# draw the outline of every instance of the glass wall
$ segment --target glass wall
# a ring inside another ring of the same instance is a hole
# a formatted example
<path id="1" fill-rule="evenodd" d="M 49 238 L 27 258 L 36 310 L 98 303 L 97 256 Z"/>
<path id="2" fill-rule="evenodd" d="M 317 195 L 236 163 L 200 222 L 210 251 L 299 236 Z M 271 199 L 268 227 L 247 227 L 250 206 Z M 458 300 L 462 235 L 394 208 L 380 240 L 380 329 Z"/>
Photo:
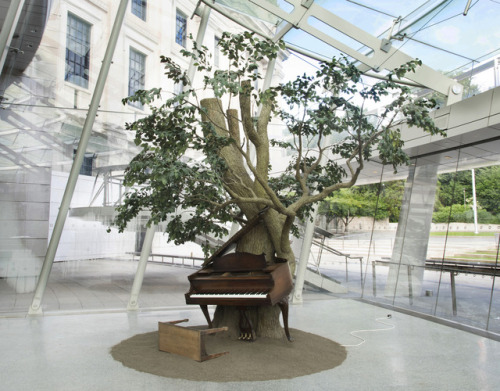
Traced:
<path id="1" fill-rule="evenodd" d="M 427 314 L 500 333 L 500 285 L 497 279 L 500 223 L 484 212 L 497 216 L 490 205 L 500 204 L 494 197 L 477 200 L 479 223 L 461 221 L 453 215 L 459 212 L 469 219 L 472 198 L 470 186 L 461 182 L 465 172 L 472 176 L 471 168 L 488 166 L 494 162 L 471 163 L 471 157 L 480 155 L 466 147 L 433 156 L 424 156 L 414 160 L 411 166 L 401 169 L 397 177 L 381 166 L 369 176 L 379 178 L 371 193 L 378 201 L 391 196 L 390 205 L 403 205 L 396 220 L 351 219 L 331 221 L 317 232 L 313 248 L 314 268 L 346 295 Z M 37 21 L 21 18 L 16 39 L 23 37 L 24 50 L 11 51 L 0 76 L 0 314 L 26 313 L 31 303 L 80 139 L 110 33 L 118 2 L 41 1 L 50 8 Z M 200 17 L 192 17 L 197 1 L 182 2 L 133 2 L 127 12 L 85 156 L 42 303 L 43 311 L 66 311 L 126 309 L 146 231 L 147 215 L 139 216 L 121 235 L 111 226 L 115 206 L 119 204 L 126 190 L 122 183 L 123 171 L 137 151 L 132 134 L 125 131 L 125 124 L 147 114 L 144 106 L 122 105 L 121 99 L 137 88 L 162 87 L 165 94 L 174 94 L 179 87 L 165 79 L 158 59 L 161 53 L 171 55 L 186 69 L 190 63 L 180 55 L 186 42 L 178 39 L 197 33 Z M 187 289 L 189 269 L 165 270 L 163 263 L 192 264 L 202 255 L 199 246 L 171 247 L 158 232 L 153 242 L 154 263 L 148 265 L 140 299 L 141 308 L 183 304 L 183 297 L 170 295 L 171 290 Z M 213 27 L 227 29 L 229 21 L 214 14 L 205 39 L 211 47 L 223 33 Z M 491 60 L 484 68 L 484 77 L 498 85 L 498 60 Z M 443 182 L 435 187 L 441 173 L 448 174 L 446 185 L 450 201 L 448 207 L 441 199 Z M 480 91 L 473 88 L 481 74 L 476 69 L 468 86 L 471 95 Z M 432 212 L 438 205 L 441 219 L 432 224 Z M 406 181 L 398 188 L 391 185 L 395 179 Z M 383 204 L 375 202 L 374 217 Z M 156 26 L 172 26 L 169 31 Z M 279 64 L 277 74 L 284 72 Z"/>
<path id="2" fill-rule="evenodd" d="M 413 160 L 408 170 L 401 196 L 401 207 L 398 223 L 390 223 L 387 218 L 375 221 L 372 217 L 353 218 L 345 231 L 345 226 L 338 228 L 331 223 L 325 228 L 332 237 L 318 236 L 311 258 L 316 269 L 348 291 L 340 296 L 358 297 L 368 301 L 427 315 L 498 334 L 500 319 L 500 299 L 498 284 L 499 266 L 498 261 L 500 225 L 498 177 L 500 173 L 500 165 L 471 168 L 471 157 L 478 155 L 474 148 L 489 149 L 486 142 L 478 146 L 462 148 Z M 375 190 L 378 185 L 379 207 L 385 207 L 384 194 L 391 185 L 392 173 L 382 174 L 379 184 L 370 186 Z"/>
<path id="3" fill-rule="evenodd" d="M 31 303 L 53 230 L 99 74 L 119 2 L 82 2 L 62 0 L 45 2 L 38 8 L 27 5 L 21 16 L 12 45 L 30 42 L 34 49 L 29 52 L 9 52 L 0 80 L 0 314 L 26 314 Z M 188 61 L 180 56 L 181 46 L 175 42 L 174 28 L 169 35 L 156 26 L 175 25 L 177 11 L 191 16 L 196 2 L 184 2 L 174 9 L 172 3 L 139 2 L 142 10 L 138 15 L 136 5 L 128 7 L 105 87 L 70 206 L 42 302 L 43 311 L 77 311 L 127 308 L 146 229 L 147 214 L 140 216 L 121 234 L 111 225 L 116 208 L 127 189 L 122 184 L 123 170 L 138 151 L 132 133 L 125 130 L 125 124 L 148 114 L 143 106 L 122 105 L 122 99 L 130 94 L 129 86 L 140 88 L 162 87 L 165 94 L 172 94 L 175 88 L 163 75 L 159 54 L 169 54 L 177 58 L 187 70 Z M 193 263 L 190 257 L 202 255 L 198 247 L 178 248 L 169 245 L 159 232 L 154 238 L 152 253 L 172 254 L 171 258 L 157 258 L 158 263 L 148 266 L 139 305 L 144 307 L 183 304 L 183 297 L 174 303 L 168 293 L 182 282 L 187 285 L 187 271 L 166 273 L 161 263 Z M 186 21 L 184 34 L 197 33 L 198 19 Z M 159 297 L 154 287 L 163 286 L 164 294 Z M 47 14 L 41 15 L 42 7 Z"/>

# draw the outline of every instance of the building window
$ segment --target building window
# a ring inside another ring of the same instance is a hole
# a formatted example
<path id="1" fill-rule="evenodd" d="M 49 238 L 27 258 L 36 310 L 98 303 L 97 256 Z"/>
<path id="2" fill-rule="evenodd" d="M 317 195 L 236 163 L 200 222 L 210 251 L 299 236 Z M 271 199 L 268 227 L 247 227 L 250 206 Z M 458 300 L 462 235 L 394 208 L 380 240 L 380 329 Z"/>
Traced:
<path id="1" fill-rule="evenodd" d="M 92 176 L 92 174 L 94 163 L 96 156 L 94 153 L 86 153 L 85 152 L 84 157 L 79 173 L 80 175 L 91 176 Z M 73 151 L 73 159 L 75 158 L 77 150 L 75 148 Z"/>
<path id="2" fill-rule="evenodd" d="M 217 67 L 219 67 L 219 59 L 220 55 L 219 44 L 220 38 L 216 36 L 214 38 L 214 65 Z"/>
<path id="3" fill-rule="evenodd" d="M 145 21 L 146 19 L 146 12 L 147 0 L 132 0 L 131 7 L 131 9 L 132 13 L 141 19 Z"/>
<path id="4" fill-rule="evenodd" d="M 65 80 L 72 83 L 88 89 L 90 54 L 90 33 L 91 25 L 71 14 L 68 14 L 66 40 L 66 61 Z"/>
<path id="5" fill-rule="evenodd" d="M 129 77 L 128 94 L 129 96 L 133 95 L 136 91 L 144 89 L 145 85 L 145 64 L 146 56 L 143 54 L 131 48 L 130 47 L 129 68 Z M 130 104 L 135 107 L 140 108 L 144 106 L 139 102 L 131 102 Z"/>
<path id="6" fill-rule="evenodd" d="M 187 20 L 186 16 L 179 11 L 177 9 L 176 18 L 176 43 L 184 47 L 186 47 L 186 36 L 187 24 Z"/>

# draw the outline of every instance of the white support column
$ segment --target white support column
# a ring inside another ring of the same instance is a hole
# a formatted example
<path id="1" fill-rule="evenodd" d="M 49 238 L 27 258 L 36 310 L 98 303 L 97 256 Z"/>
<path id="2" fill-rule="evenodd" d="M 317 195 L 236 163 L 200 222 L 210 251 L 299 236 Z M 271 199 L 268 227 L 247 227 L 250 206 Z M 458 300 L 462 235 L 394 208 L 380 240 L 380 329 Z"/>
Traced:
<path id="1" fill-rule="evenodd" d="M 312 244 L 312 240 L 314 232 L 315 221 L 317 214 L 318 206 L 316 205 L 313 210 L 311 217 L 314 221 L 307 220 L 305 232 L 300 254 L 298 267 L 296 275 L 295 284 L 292 299 L 292 304 L 298 304 L 303 302 L 302 294 L 303 290 L 306 271 Z"/>
<path id="2" fill-rule="evenodd" d="M 31 315 L 42 314 L 41 304 L 51 270 L 71 201 L 74 192 L 85 153 L 92 131 L 93 126 L 106 81 L 112 61 L 112 59 L 121 28 L 125 13 L 127 9 L 128 0 L 121 0 L 118 9 L 114 24 L 111 32 L 107 48 L 102 62 L 100 71 L 85 122 L 82 131 L 80 140 L 59 210 L 42 268 L 32 302 L 28 312 Z"/>
<path id="3" fill-rule="evenodd" d="M 2 26 L 1 25 L 0 38 L 0 75 L 1 75 L 9 49 L 10 44 L 20 16 L 22 10 L 25 2 L 24 0 L 11 0 L 9 7 Z"/>
<path id="4" fill-rule="evenodd" d="M 295 285 L 291 302 L 297 304 L 302 302 L 302 294 L 308 261 L 311 249 L 313 236 L 314 234 L 315 222 L 318 212 L 319 205 L 317 203 L 313 208 L 310 218 L 307 219 L 301 251 L 298 268 L 296 274 Z M 332 136 L 330 134 L 325 140 L 325 145 L 331 145 Z M 324 165 L 327 159 L 326 154 L 323 154 L 320 161 L 320 165 Z M 334 111 L 336 108 L 332 108 Z"/>
<path id="5" fill-rule="evenodd" d="M 381 40 L 355 25 L 324 8 L 317 2 L 297 0 L 288 0 L 294 7 L 293 11 L 289 13 L 284 10 L 277 4 L 264 0 L 249 0 L 249 1 L 275 15 L 283 20 L 339 50 L 364 64 L 369 68 L 379 71 L 386 69 L 390 71 L 414 59 L 398 49 L 393 47 L 387 40 Z M 426 65 L 422 65 L 413 72 L 409 72 L 405 77 L 421 85 L 432 89 L 448 96 L 448 105 L 461 100 L 463 88 L 460 84 Z M 370 54 L 359 52 L 357 47 L 352 47 L 328 34 L 328 29 L 317 28 L 309 23 L 310 18 L 314 18 L 328 26 L 371 48 Z"/>
<path id="6" fill-rule="evenodd" d="M 423 278 L 432 219 L 433 208 L 435 200 L 439 162 L 439 156 L 434 157 L 420 158 L 411 165 L 408 178 L 405 187 L 394 246 L 392 251 L 391 262 L 385 290 L 385 295 L 394 299 L 403 296 L 411 297 L 420 295 Z"/>
<path id="7" fill-rule="evenodd" d="M 152 243 L 156 228 L 155 224 L 147 228 L 144 240 L 140 258 L 133 284 L 131 291 L 131 294 L 127 308 L 127 310 L 139 310 L 138 302 L 138 298 L 142 285 L 146 268 L 147 262 L 151 253 Z"/>
<path id="8" fill-rule="evenodd" d="M 272 79 L 274 73 L 276 62 L 276 58 L 274 58 L 269 61 L 263 83 L 262 90 L 264 91 L 270 88 L 271 87 Z"/>
<path id="9" fill-rule="evenodd" d="M 478 225 L 477 206 L 476 194 L 475 177 L 475 170 L 471 169 L 472 184 L 473 200 L 473 212 L 474 220 L 475 234 L 478 234 Z"/>

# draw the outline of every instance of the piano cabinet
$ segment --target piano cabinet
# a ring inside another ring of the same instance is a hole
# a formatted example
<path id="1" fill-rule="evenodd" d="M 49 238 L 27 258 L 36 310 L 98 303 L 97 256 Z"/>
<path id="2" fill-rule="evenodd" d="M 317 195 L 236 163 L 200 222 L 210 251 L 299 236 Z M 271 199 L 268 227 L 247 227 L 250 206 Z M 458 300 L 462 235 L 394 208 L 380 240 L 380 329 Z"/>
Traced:
<path id="1" fill-rule="evenodd" d="M 292 279 L 288 263 L 283 259 L 270 266 L 266 265 L 265 254 L 257 255 L 246 253 L 232 253 L 214 259 L 213 263 L 203 268 L 189 276 L 190 290 L 185 294 L 186 304 L 198 304 L 207 320 L 209 327 L 212 328 L 213 324 L 208 309 L 208 305 L 230 306 L 235 308 L 239 313 L 239 325 L 240 339 L 247 341 L 252 341 L 256 339 L 255 328 L 248 314 L 250 308 L 260 306 L 271 306 L 278 305 L 282 315 L 285 334 L 288 340 L 292 341 L 288 327 L 288 297 L 293 287 Z"/>

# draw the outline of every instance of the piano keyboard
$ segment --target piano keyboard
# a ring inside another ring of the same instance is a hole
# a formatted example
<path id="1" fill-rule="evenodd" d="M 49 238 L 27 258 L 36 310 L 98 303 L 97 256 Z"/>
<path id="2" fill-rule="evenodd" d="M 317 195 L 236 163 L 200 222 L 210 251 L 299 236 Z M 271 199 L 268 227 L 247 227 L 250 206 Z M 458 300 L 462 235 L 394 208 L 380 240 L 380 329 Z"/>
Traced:
<path id="1" fill-rule="evenodd" d="M 247 298 L 258 299 L 260 298 L 265 299 L 269 294 L 262 292 L 253 292 L 251 293 L 219 293 L 221 294 L 215 293 L 195 293 L 190 295 L 191 298 L 222 298 L 222 299 L 226 298 L 230 299 Z"/>

